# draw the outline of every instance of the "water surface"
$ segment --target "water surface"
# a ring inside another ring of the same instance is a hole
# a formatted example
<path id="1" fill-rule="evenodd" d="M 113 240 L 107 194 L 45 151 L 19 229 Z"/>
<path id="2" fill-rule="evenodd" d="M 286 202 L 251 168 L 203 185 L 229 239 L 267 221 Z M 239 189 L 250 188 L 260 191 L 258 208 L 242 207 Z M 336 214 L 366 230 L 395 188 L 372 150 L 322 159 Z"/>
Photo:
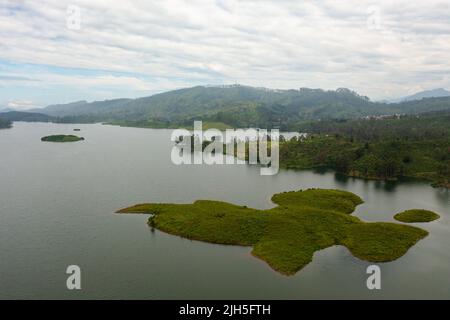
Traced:
<path id="1" fill-rule="evenodd" d="M 34 123 L 15 123 L 13 129 L 0 130 L 0 298 L 143 298 L 154 299 L 177 298 L 205 299 L 222 298 L 262 298 L 285 299 L 336 298 L 450 298 L 450 191 L 431 188 L 426 182 L 414 181 L 388 183 L 340 177 L 331 172 L 319 172 L 282 170 L 277 176 L 260 176 L 258 167 L 243 165 L 209 166 L 205 165 L 177 166 L 170 162 L 170 130 L 124 128 L 111 126 Z M 270 198 L 274 193 L 311 187 L 344 189 L 359 194 L 365 201 L 354 214 L 367 221 L 393 221 L 393 213 L 412 208 L 423 208 L 439 212 L 442 219 L 426 224 L 417 224 L 430 232 L 429 236 L 412 247 L 405 256 L 393 262 L 379 264 L 382 272 L 382 290 L 372 292 L 366 288 L 366 267 L 371 264 L 353 257 L 345 247 L 335 246 L 316 253 L 312 262 L 294 276 L 287 277 L 275 272 L 263 262 L 250 255 L 251 248 L 209 244 L 180 238 L 148 229 L 146 215 L 116 215 L 114 210 L 141 202 L 162 202 L 189 203 L 198 199 L 215 199 L 262 209 L 273 207 Z M 66 267 L 73 264 L 80 265 L 82 272 L 82 291 L 66 290 Z M 58 144 L 41 142 L 40 137 L 55 134 L 73 134 L 73 128 L 82 128 L 77 134 L 86 138 L 83 142 Z"/>

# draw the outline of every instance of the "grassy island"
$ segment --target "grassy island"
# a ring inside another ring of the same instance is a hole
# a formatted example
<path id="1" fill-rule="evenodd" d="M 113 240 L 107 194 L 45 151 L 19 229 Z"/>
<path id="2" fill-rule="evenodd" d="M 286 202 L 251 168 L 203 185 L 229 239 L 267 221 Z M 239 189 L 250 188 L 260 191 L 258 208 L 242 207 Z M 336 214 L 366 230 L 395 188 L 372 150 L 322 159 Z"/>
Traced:
<path id="1" fill-rule="evenodd" d="M 5 129 L 10 128 L 12 127 L 12 123 L 11 121 L 0 118 L 0 129 Z"/>
<path id="2" fill-rule="evenodd" d="M 74 135 L 50 135 L 52 136 L 48 136 L 41 138 L 41 141 L 48 142 L 70 142 L 83 141 L 84 139 L 83 137 L 79 137 Z"/>
<path id="3" fill-rule="evenodd" d="M 415 227 L 386 222 L 368 223 L 350 215 L 358 205 L 364 202 L 357 195 L 339 190 L 307 189 L 309 190 L 275 194 L 271 200 L 279 206 L 268 210 L 259 210 L 217 201 L 199 200 L 191 204 L 167 204 L 159 203 L 135 205 L 118 211 L 118 213 L 141 213 L 150 214 L 149 225 L 167 233 L 190 239 L 220 244 L 253 246 L 252 254 L 265 261 L 275 270 L 286 275 L 293 275 L 311 261 L 316 251 L 335 245 L 345 245 L 355 256 L 366 261 L 379 262 L 391 261 L 403 256 L 412 245 L 429 234 L 426 230 Z"/>
<path id="4" fill-rule="evenodd" d="M 426 210 L 422 210 L 414 209 L 412 210 L 407 210 L 402 212 L 395 215 L 394 218 L 399 221 L 408 223 L 425 222 L 430 222 L 439 219 L 440 217 L 437 213 L 430 211 Z"/>

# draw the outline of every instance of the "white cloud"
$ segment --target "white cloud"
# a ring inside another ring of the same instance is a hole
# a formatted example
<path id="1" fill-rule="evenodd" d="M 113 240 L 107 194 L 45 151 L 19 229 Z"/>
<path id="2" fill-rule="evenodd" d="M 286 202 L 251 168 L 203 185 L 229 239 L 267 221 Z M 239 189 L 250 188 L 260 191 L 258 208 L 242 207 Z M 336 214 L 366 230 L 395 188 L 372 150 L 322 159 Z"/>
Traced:
<path id="1" fill-rule="evenodd" d="M 151 91 L 166 90 L 182 86 L 212 83 L 238 83 L 279 88 L 320 87 L 328 89 L 348 87 L 374 98 L 406 94 L 415 88 L 450 87 L 448 73 L 450 69 L 450 9 L 448 1 L 431 0 L 418 3 L 404 0 L 396 1 L 327 0 L 321 1 L 233 1 L 96 1 L 80 0 L 75 2 L 81 9 L 81 30 L 71 30 L 66 27 L 67 7 L 73 1 L 50 0 L 46 1 L 6 1 L 0 5 L 0 59 L 21 63 L 41 64 L 69 68 L 97 69 L 142 75 L 146 80 L 136 76 L 92 76 L 66 75 L 41 76 L 40 82 L 49 84 L 58 77 L 68 85 L 94 86 L 103 93 L 113 87 L 124 86 L 134 90 Z M 367 28 L 368 7 L 376 5 L 379 9 L 380 30 Z"/>
<path id="2" fill-rule="evenodd" d="M 31 101 L 27 100 L 14 100 L 12 101 L 8 101 L 7 106 L 9 108 L 17 110 L 24 110 L 40 107 Z"/>

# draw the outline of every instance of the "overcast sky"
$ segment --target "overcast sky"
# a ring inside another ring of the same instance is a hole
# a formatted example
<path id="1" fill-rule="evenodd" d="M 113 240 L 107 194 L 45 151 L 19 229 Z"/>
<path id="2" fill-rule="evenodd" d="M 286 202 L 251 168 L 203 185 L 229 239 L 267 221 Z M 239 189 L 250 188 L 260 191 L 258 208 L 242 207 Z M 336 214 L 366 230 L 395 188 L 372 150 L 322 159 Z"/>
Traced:
<path id="1" fill-rule="evenodd" d="M 284 89 L 305 87 L 331 89 L 346 87 L 368 96 L 373 100 L 407 95 L 421 90 L 442 87 L 450 89 L 450 1 L 393 1 L 329 0 L 267 1 L 150 1 L 50 0 L 46 1 L 0 0 L 0 107 L 28 108 L 78 100 L 101 100 L 122 97 L 137 97 L 193 85 L 240 84 Z"/>

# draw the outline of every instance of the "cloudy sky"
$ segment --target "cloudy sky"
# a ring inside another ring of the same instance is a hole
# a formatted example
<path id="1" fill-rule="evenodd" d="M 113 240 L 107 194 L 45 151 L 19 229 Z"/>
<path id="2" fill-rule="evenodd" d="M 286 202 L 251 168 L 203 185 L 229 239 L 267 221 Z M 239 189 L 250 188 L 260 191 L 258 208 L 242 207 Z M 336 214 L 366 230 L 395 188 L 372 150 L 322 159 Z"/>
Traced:
<path id="1" fill-rule="evenodd" d="M 198 85 L 241 84 L 274 88 L 294 88 L 305 87 L 331 89 L 348 87 L 375 100 L 406 95 L 422 90 L 442 87 L 450 89 L 450 1 L 375 0 L 371 1 L 352 0 L 244 1 L 225 0 L 219 1 L 162 1 L 50 0 L 46 1 L 0 0 L 0 107 L 10 107 L 22 109 L 78 100 L 101 100 L 122 97 L 138 97 L 178 88 Z"/>

